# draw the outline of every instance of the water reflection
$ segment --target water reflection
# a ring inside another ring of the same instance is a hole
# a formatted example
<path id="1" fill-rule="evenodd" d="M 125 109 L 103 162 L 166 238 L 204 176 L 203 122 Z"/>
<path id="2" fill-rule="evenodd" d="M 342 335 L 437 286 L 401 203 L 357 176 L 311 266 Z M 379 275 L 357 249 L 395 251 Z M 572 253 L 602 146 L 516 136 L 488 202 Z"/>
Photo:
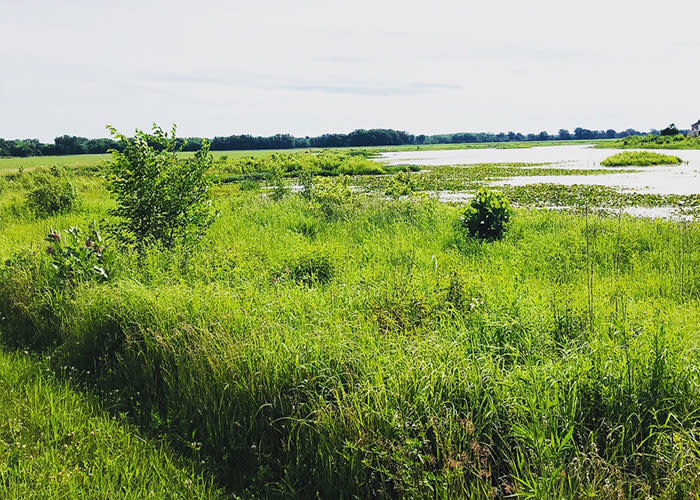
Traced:
<path id="1" fill-rule="evenodd" d="M 476 149 L 421 151 L 407 151 L 383 153 L 379 159 L 389 164 L 411 164 L 427 166 L 450 165 L 465 165 L 481 163 L 550 163 L 539 168 L 597 169 L 604 168 L 600 166 L 600 162 L 609 156 L 624 151 L 617 149 L 598 149 L 588 145 L 576 145 L 572 146 L 550 146 L 519 149 Z M 567 185 L 600 185 L 642 193 L 687 195 L 700 193 L 700 150 L 644 150 L 679 156 L 686 163 L 676 166 L 634 167 L 635 172 L 624 173 L 614 169 L 611 174 L 583 175 L 522 176 L 493 181 L 492 185 L 522 185 L 548 183 Z"/>

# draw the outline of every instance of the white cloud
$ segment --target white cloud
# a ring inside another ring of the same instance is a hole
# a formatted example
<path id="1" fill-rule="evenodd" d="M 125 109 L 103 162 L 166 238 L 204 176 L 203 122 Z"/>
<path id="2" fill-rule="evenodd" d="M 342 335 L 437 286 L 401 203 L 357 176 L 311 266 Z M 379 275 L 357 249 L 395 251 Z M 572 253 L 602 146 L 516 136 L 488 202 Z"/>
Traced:
<path id="1" fill-rule="evenodd" d="M 0 137 L 38 137 L 45 140 L 64 133 L 103 137 L 105 122 L 126 130 L 175 121 L 182 135 L 214 135 L 248 132 L 258 134 L 286 132 L 302 135 L 351 130 L 360 127 L 393 127 L 420 133 L 517 130 L 526 132 L 583 126 L 591 128 L 660 128 L 672 120 L 683 127 L 699 117 L 700 39 L 695 24 L 700 8 L 696 1 L 682 0 L 669 5 L 642 1 L 600 2 L 531 1 L 471 2 L 458 1 L 410 2 L 358 0 L 354 2 L 302 1 L 237 1 L 127 0 L 117 3 L 81 0 L 63 2 L 0 0 Z"/>

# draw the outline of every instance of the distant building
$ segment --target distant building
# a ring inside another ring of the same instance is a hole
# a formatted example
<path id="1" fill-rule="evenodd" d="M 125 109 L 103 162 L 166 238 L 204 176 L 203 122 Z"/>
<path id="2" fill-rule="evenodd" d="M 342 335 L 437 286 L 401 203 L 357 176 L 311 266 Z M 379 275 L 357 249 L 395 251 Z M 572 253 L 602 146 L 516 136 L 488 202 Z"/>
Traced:
<path id="1" fill-rule="evenodd" d="M 689 134 L 690 137 L 696 137 L 700 136 L 700 119 L 699 121 L 691 125 L 691 130 Z"/>

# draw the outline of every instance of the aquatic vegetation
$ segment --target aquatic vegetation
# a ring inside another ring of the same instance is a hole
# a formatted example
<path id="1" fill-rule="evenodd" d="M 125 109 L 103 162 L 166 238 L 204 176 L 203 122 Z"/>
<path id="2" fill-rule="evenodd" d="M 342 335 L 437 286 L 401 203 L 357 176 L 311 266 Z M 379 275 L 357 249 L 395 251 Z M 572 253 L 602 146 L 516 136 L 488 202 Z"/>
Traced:
<path id="1" fill-rule="evenodd" d="M 391 177 L 384 194 L 394 199 L 397 199 L 403 196 L 407 196 L 414 192 L 416 188 L 416 183 L 413 181 L 417 178 L 406 172 L 399 172 Z"/>
<path id="2" fill-rule="evenodd" d="M 682 159 L 676 156 L 659 154 L 660 153 L 641 151 L 643 152 L 624 152 L 613 155 L 602 161 L 600 165 L 609 167 L 618 166 L 642 166 L 665 165 L 676 165 L 682 163 Z"/>

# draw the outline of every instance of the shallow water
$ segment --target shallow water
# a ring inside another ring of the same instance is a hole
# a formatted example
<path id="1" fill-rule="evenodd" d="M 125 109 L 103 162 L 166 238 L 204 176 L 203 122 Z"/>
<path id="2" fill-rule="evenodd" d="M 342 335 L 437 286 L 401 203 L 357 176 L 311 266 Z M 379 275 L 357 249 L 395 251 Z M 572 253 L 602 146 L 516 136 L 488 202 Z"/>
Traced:
<path id="1" fill-rule="evenodd" d="M 584 145 L 550 146 L 521 149 L 475 149 L 424 151 L 407 151 L 384 153 L 378 158 L 389 165 L 410 164 L 426 166 L 451 165 L 465 165 L 481 163 L 550 163 L 540 168 L 599 169 L 601 161 L 616 153 L 634 150 L 600 149 Z M 684 160 L 685 164 L 673 166 L 631 167 L 637 172 L 619 173 L 619 169 L 610 174 L 584 175 L 522 176 L 493 181 L 492 185 L 520 185 L 550 183 L 565 185 L 602 185 L 642 193 L 667 194 L 679 194 L 683 195 L 700 193 L 700 150 L 644 150 L 677 156 Z"/>
<path id="2" fill-rule="evenodd" d="M 666 206 L 649 207 L 632 206 L 619 209 L 625 214 L 637 217 L 656 219 L 667 219 L 679 221 L 690 221 L 696 218 L 692 215 L 688 214 L 678 207 Z M 440 202 L 457 203 L 465 203 L 471 200 L 474 196 L 473 192 L 463 191 L 442 191 L 432 193 Z M 573 208 L 569 206 L 553 206 L 549 205 L 536 208 L 552 210 L 569 210 Z M 610 212 L 616 212 L 616 209 L 609 209 Z"/>

